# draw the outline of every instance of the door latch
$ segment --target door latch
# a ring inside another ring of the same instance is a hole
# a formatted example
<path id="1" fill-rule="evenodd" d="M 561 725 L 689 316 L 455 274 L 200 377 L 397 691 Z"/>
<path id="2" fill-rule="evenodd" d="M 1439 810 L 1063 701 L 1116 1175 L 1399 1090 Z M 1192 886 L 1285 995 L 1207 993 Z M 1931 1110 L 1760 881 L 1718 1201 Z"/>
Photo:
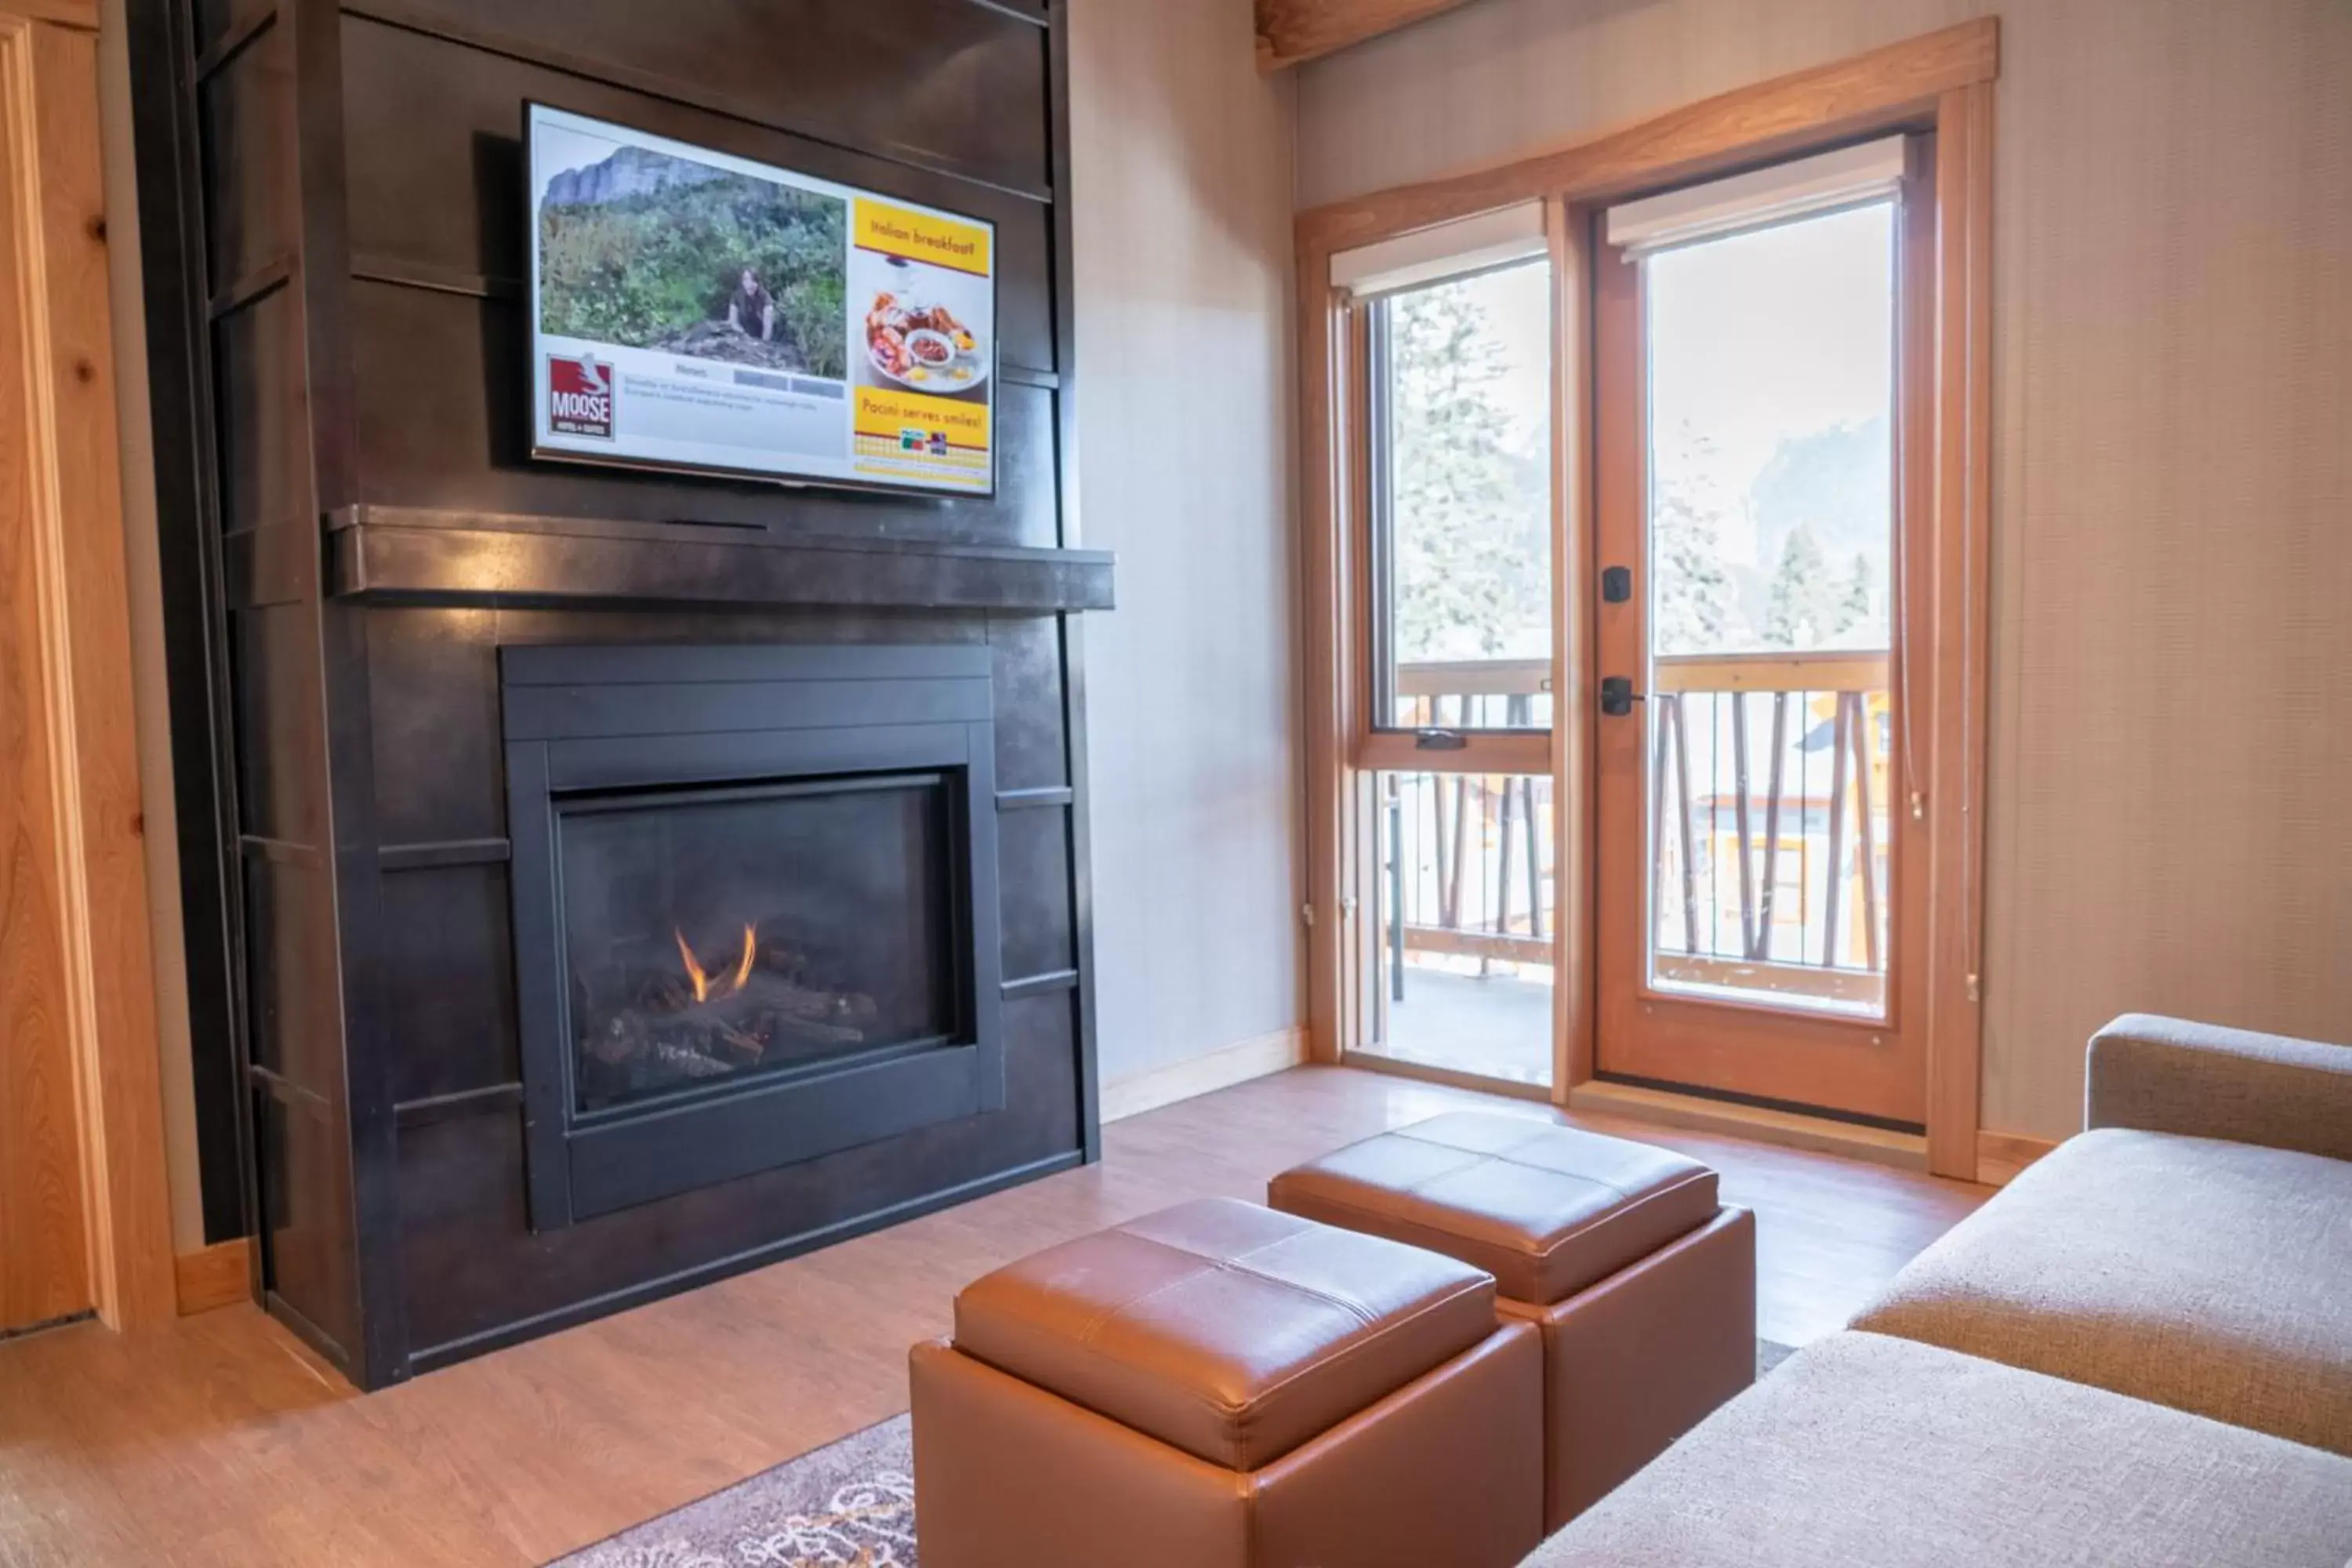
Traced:
<path id="1" fill-rule="evenodd" d="M 1631 713 L 1634 702 L 1644 700 L 1643 697 L 1634 692 L 1630 678 L 1620 676 L 1603 677 L 1600 684 L 1601 711 L 1607 716 L 1625 716 Z"/>

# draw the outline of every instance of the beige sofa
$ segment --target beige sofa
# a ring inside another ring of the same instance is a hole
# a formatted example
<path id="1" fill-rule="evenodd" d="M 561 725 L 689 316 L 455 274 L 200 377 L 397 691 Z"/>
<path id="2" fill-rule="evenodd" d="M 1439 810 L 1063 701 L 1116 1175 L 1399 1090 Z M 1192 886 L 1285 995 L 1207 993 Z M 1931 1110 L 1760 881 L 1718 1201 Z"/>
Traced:
<path id="1" fill-rule="evenodd" d="M 2090 1045 L 2085 1128 L 1911 1264 L 1847 1331 L 1803 1351 L 1539 1549 L 1527 1568 L 1817 1564 L 2190 1564 L 2347 1568 L 2352 1545 L 2352 1048 L 2133 1015 L 2108 1026 Z"/>

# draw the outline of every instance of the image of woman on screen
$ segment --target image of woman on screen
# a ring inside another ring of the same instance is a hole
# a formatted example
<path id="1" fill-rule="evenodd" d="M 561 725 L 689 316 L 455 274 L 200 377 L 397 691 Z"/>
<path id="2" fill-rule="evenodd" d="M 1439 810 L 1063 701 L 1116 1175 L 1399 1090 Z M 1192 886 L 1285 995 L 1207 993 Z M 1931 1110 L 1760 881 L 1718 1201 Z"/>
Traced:
<path id="1" fill-rule="evenodd" d="M 730 327 L 748 335 L 754 332 L 762 342 L 772 340 L 775 310 L 773 298 L 760 282 L 755 269 L 746 267 L 741 271 L 738 287 L 729 300 L 726 321 Z"/>

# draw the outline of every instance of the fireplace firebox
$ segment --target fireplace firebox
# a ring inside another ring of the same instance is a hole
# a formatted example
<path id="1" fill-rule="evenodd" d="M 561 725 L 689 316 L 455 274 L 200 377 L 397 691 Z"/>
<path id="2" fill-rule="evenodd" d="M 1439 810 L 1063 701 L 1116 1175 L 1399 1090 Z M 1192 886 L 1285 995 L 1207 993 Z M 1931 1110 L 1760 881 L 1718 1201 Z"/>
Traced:
<path id="1" fill-rule="evenodd" d="M 885 773 L 719 789 L 593 795 L 558 804 L 557 849 L 575 1116 L 586 1116 L 702 1090 L 730 1091 L 752 1076 L 859 1057 L 875 1047 L 920 1047 L 953 1038 L 961 1013 L 951 907 L 952 804 L 948 775 Z"/>
<path id="2" fill-rule="evenodd" d="M 1003 1106 L 992 703 L 986 650 L 963 647 L 508 647 L 501 657 L 530 1224 L 541 1230 Z"/>

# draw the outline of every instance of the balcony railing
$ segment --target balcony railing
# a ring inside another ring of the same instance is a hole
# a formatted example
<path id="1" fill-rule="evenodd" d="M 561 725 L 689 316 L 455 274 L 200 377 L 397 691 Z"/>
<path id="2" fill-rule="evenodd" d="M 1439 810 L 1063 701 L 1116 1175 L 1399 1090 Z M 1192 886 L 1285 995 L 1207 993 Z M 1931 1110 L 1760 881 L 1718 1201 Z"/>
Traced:
<path id="1" fill-rule="evenodd" d="M 1649 921 L 1652 982 L 1666 988 L 1737 994 L 1832 1011 L 1874 1013 L 1883 1008 L 1888 939 L 1889 814 L 1892 744 L 1887 657 L 1884 652 L 1807 651 L 1659 658 L 1649 694 Z M 1395 986 L 1410 955 L 1549 965 L 1553 925 L 1551 780 L 1543 776 L 1398 773 L 1384 774 L 1387 930 Z M 1399 721 L 1414 727 L 1528 728 L 1549 723 L 1549 660 L 1406 665 L 1398 672 Z"/>
<path id="2" fill-rule="evenodd" d="M 1402 772 L 1384 774 L 1386 901 L 1391 995 L 1402 997 L 1408 953 L 1486 973 L 1496 967 L 1553 963 L 1553 788 L 1549 775 Z M 1398 724 L 1412 729 L 1526 730 L 1549 728 L 1552 718 L 1550 660 L 1498 659 L 1400 665 L 1397 674 Z"/>
<path id="3" fill-rule="evenodd" d="M 1889 801 L 1892 742 L 1887 658 L 1884 652 L 1803 651 L 1659 658 L 1650 696 L 1652 980 L 1666 985 L 1757 994 L 1837 1011 L 1878 1011 L 1883 1005 L 1888 927 Z"/>
<path id="4" fill-rule="evenodd" d="M 1398 665 L 1395 688 L 1400 709 L 1397 722 L 1405 728 L 1505 729 L 1549 728 L 1551 713 L 1551 667 L 1549 659 L 1487 659 Z"/>

